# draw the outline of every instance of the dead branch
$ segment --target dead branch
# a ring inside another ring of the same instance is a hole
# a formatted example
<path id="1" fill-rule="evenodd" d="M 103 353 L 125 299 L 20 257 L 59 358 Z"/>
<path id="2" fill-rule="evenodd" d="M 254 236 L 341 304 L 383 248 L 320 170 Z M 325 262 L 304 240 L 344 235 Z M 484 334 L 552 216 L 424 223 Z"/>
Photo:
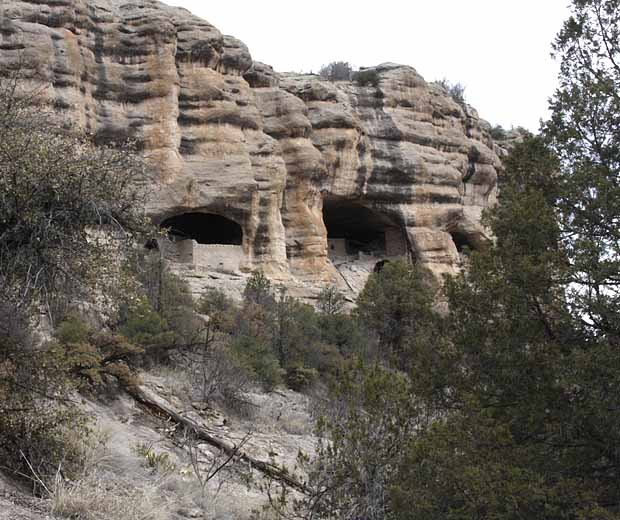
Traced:
<path id="1" fill-rule="evenodd" d="M 311 494 L 311 490 L 303 483 L 294 478 L 283 469 L 273 464 L 255 458 L 239 450 L 239 446 L 219 439 L 210 434 L 207 430 L 188 418 L 178 413 L 156 396 L 143 387 L 137 385 L 125 388 L 127 392 L 137 401 L 146 407 L 154 414 L 176 423 L 193 433 L 196 438 L 217 448 L 226 454 L 245 462 L 265 475 L 281 482 L 305 494 Z"/>

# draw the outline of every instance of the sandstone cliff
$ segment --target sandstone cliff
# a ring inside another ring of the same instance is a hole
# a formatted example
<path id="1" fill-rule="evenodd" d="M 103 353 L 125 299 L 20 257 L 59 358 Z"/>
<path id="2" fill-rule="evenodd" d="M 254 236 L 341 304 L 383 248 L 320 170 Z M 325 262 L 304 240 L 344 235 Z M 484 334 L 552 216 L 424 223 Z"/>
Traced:
<path id="1" fill-rule="evenodd" d="M 166 251 L 199 283 L 209 284 L 228 276 L 227 282 L 241 282 L 245 273 L 257 268 L 291 286 L 309 287 L 320 282 L 336 282 L 354 294 L 378 260 L 404 254 L 428 265 L 437 274 L 456 271 L 460 264 L 459 251 L 465 247 L 478 248 L 488 239 L 479 221 L 482 210 L 495 202 L 497 173 L 501 164 L 487 127 L 472 108 L 455 102 L 440 86 L 429 84 L 411 67 L 385 63 L 372 69 L 377 79 L 364 87 L 354 82 L 328 82 L 311 75 L 278 74 L 266 65 L 254 62 L 246 46 L 185 10 L 149 0 L 2 0 L 0 7 L 0 65 L 22 60 L 28 67 L 39 70 L 49 85 L 45 96 L 71 123 L 91 132 L 100 143 L 136 138 L 152 168 L 148 210 L 156 222 L 172 228 L 174 237 L 195 239 L 205 246 L 169 244 Z"/>

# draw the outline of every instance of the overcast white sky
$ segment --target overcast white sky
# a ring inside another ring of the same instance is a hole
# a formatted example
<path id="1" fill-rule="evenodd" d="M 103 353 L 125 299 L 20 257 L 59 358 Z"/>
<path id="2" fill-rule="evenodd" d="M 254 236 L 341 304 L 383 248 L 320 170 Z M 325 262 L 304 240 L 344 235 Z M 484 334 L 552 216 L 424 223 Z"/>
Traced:
<path id="1" fill-rule="evenodd" d="M 324 64 L 338 60 L 347 61 L 356 66 L 369 66 L 388 61 L 411 65 L 429 81 L 444 78 L 465 84 L 467 101 L 475 107 L 483 118 L 506 127 L 522 125 L 534 131 L 538 129 L 540 119 L 547 116 L 547 99 L 555 89 L 558 66 L 550 57 L 551 43 L 568 14 L 569 0 L 310 0 L 304 2 L 287 0 L 220 0 L 216 2 L 201 0 L 163 0 L 167 3 L 184 7 L 213 24 L 223 33 L 233 35 L 247 44 L 254 59 L 270 64 L 278 71 L 316 71 Z"/>

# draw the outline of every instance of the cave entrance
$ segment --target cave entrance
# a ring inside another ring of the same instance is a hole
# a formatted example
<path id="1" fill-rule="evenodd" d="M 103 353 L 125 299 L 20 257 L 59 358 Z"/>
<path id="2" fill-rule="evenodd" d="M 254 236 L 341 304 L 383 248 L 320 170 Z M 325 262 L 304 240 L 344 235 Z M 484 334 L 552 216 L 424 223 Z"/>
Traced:
<path id="1" fill-rule="evenodd" d="M 185 240 L 193 240 L 200 244 L 215 245 L 241 245 L 243 240 L 243 232 L 241 226 L 235 222 L 229 219 L 219 215 L 207 213 L 185 213 L 168 218 L 161 223 L 161 227 L 168 229 L 168 235 L 170 240 L 174 242 Z"/>
<path id="2" fill-rule="evenodd" d="M 450 234 L 453 241 L 459 254 L 464 254 L 474 249 L 467 235 L 461 232 L 457 231 L 451 231 Z"/>
<path id="3" fill-rule="evenodd" d="M 457 250 L 461 258 L 467 257 L 472 251 L 481 251 L 485 249 L 489 243 L 489 239 L 479 230 L 471 229 L 471 226 L 462 226 L 462 227 L 450 229 L 448 231 Z"/>
<path id="4" fill-rule="evenodd" d="M 398 256 L 406 254 L 407 248 L 401 228 L 394 223 L 391 219 L 378 212 L 347 200 L 326 198 L 323 204 L 323 214 L 324 222 L 327 232 L 329 257 L 333 259 L 355 256 L 359 257 L 363 254 L 377 257 Z"/>

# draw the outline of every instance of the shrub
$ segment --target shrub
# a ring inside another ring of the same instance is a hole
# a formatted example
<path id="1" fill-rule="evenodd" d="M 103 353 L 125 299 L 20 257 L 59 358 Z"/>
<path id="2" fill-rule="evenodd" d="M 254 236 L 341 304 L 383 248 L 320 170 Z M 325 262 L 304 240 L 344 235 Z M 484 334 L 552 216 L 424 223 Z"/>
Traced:
<path id="1" fill-rule="evenodd" d="M 316 369 L 297 366 L 293 367 L 289 367 L 286 371 L 286 382 L 288 387 L 293 390 L 299 392 L 308 388 L 314 384 L 318 379 L 318 373 Z"/>
<path id="2" fill-rule="evenodd" d="M 312 374 L 331 376 L 338 373 L 345 361 L 340 351 L 348 354 L 365 352 L 367 345 L 364 332 L 356 318 L 343 313 L 344 298 L 334 287 L 326 287 L 319 297 L 320 312 L 290 296 L 282 289 L 274 296 L 269 281 L 261 274 L 255 274 L 248 282 L 245 292 L 246 299 L 242 308 L 236 312 L 235 325 L 231 331 L 231 339 L 233 350 L 264 386 L 271 388 L 281 383 L 283 373 L 288 373 L 287 380 L 297 384 L 292 378 L 300 366 L 305 370 L 313 370 Z"/>
<path id="3" fill-rule="evenodd" d="M 247 368 L 257 381 L 261 383 L 265 390 L 270 391 L 282 383 L 283 379 L 283 371 L 269 344 L 263 342 L 258 338 L 247 335 L 243 335 L 233 339 L 232 348 L 234 353 L 241 365 Z"/>
<path id="4" fill-rule="evenodd" d="M 435 83 L 441 86 L 455 102 L 462 106 L 466 105 L 465 92 L 465 86 L 460 83 L 453 83 L 445 78 L 442 79 L 435 82 Z"/>
<path id="5" fill-rule="evenodd" d="M 318 301 L 317 306 L 320 312 L 327 315 L 332 315 L 339 314 L 344 310 L 344 306 L 346 301 L 342 293 L 340 293 L 336 287 L 332 285 L 323 288 L 318 297 Z"/>
<path id="6" fill-rule="evenodd" d="M 490 128 L 489 133 L 493 140 L 503 140 L 507 139 L 508 136 L 506 130 L 500 125 L 495 125 Z"/>
<path id="7" fill-rule="evenodd" d="M 109 382 L 108 375 L 127 387 L 138 383 L 134 372 L 145 349 L 130 342 L 125 336 L 108 333 L 94 333 L 87 324 L 76 315 L 70 315 L 59 325 L 56 335 L 56 340 L 48 346 L 49 352 L 53 354 L 67 370 L 69 374 L 82 389 L 86 389 L 90 386 L 100 386 Z"/>
<path id="8" fill-rule="evenodd" d="M 222 290 L 210 288 L 202 295 L 197 305 L 197 311 L 209 317 L 209 323 L 213 324 L 216 330 L 229 333 L 233 331 L 235 317 L 238 310 L 234 301 L 225 294 Z"/>
<path id="9" fill-rule="evenodd" d="M 79 443 L 76 443 L 76 431 L 82 439 L 88 437 L 90 424 L 88 418 L 68 402 L 59 404 L 53 399 L 42 399 L 37 404 L 19 398 L 11 401 L 24 407 L 19 410 L 13 409 L 7 413 L 4 409 L 0 421 L 0 453 L 3 469 L 8 471 L 18 478 L 32 481 L 35 472 L 41 483 L 35 483 L 34 490 L 39 493 L 44 491 L 39 484 L 49 485 L 61 464 L 65 475 L 70 476 L 78 472 L 81 468 L 82 456 Z"/>
<path id="10" fill-rule="evenodd" d="M 21 477 L 34 477 L 34 471 L 43 482 L 49 483 L 61 462 L 66 472 L 70 473 L 80 467 L 81 455 L 70 433 L 78 432 L 86 437 L 88 432 L 88 423 L 70 398 L 75 388 L 71 376 L 71 367 L 64 356 L 51 346 L 36 344 L 28 333 L 28 318 L 25 312 L 6 306 L 0 301 L 0 458 L 3 468 Z M 79 331 L 75 337 L 82 336 Z"/>
<path id="11" fill-rule="evenodd" d="M 274 300 L 271 283 L 267 277 L 261 271 L 255 271 L 247 281 L 243 296 L 246 303 L 252 303 L 260 305 L 267 305 L 273 303 Z"/>
<path id="12" fill-rule="evenodd" d="M 209 348 L 205 355 L 198 351 L 191 358 L 191 371 L 192 387 L 198 391 L 197 398 L 209 404 L 217 402 L 229 408 L 233 408 L 243 400 L 243 394 L 249 390 L 249 384 L 253 376 L 260 372 L 255 366 L 250 366 L 250 356 L 245 357 L 245 365 L 241 356 L 227 345 L 215 344 Z M 270 376 L 265 378 L 268 386 L 273 383 Z"/>
<path id="13" fill-rule="evenodd" d="M 353 75 L 354 69 L 348 62 L 336 61 L 324 66 L 319 70 L 319 74 L 321 77 L 330 81 L 350 81 Z"/>
<path id="14" fill-rule="evenodd" d="M 310 367 L 323 377 L 329 378 L 338 374 L 342 369 L 345 363 L 345 359 L 337 346 L 331 344 L 319 343 L 313 345 L 312 349 L 308 351 L 305 361 L 307 367 Z"/>
<path id="15" fill-rule="evenodd" d="M 4 63 L 0 71 L 0 176 L 0 256 L 0 298 L 21 307 L 25 302 L 62 310 L 67 302 L 87 297 L 95 291 L 107 295 L 117 281 L 115 270 L 116 261 L 128 248 L 133 239 L 137 239 L 150 228 L 143 213 L 145 164 L 132 149 L 95 146 L 89 136 L 63 131 L 57 115 L 37 103 L 45 85 L 35 85 L 30 93 L 25 85 L 32 84 L 33 78 L 28 76 L 27 66 L 10 71 Z"/>
<path id="16" fill-rule="evenodd" d="M 188 344 L 194 342 L 197 331 L 201 328 L 201 323 L 195 315 L 193 298 L 188 284 L 178 276 L 170 271 L 166 263 L 157 255 L 140 252 L 126 265 L 129 277 L 136 277 L 141 287 L 134 287 L 128 292 L 142 294 L 139 304 L 134 301 L 125 303 L 125 314 L 120 316 L 122 321 L 127 319 L 127 307 L 143 305 L 149 305 L 152 310 L 162 321 L 162 329 L 174 333 L 176 342 Z"/>
<path id="17" fill-rule="evenodd" d="M 142 297 L 125 305 L 121 313 L 121 321 L 119 331 L 132 342 L 143 345 L 148 345 L 159 342 L 160 337 L 168 330 L 167 322 L 155 310 L 146 297 Z"/>
<path id="18" fill-rule="evenodd" d="M 138 443 L 134 448 L 134 450 L 139 457 L 143 460 L 143 464 L 155 472 L 163 474 L 169 474 L 175 472 L 177 468 L 175 464 L 171 461 L 170 456 L 167 452 L 156 452 L 153 448 L 151 444 Z"/>
<path id="19" fill-rule="evenodd" d="M 433 338 L 429 336 L 432 324 L 439 318 L 432 307 L 436 290 L 433 277 L 421 268 L 411 265 L 405 259 L 388 262 L 380 272 L 371 274 L 363 290 L 358 297 L 358 306 L 356 312 L 359 318 L 375 336 L 379 354 L 399 368 L 404 369 L 417 358 L 418 350 L 425 352 L 432 347 Z"/>
<path id="20" fill-rule="evenodd" d="M 341 354 L 345 356 L 350 355 L 359 355 L 365 358 L 370 348 L 368 331 L 365 326 L 358 318 L 356 314 L 349 314 L 341 313 L 331 315 L 327 314 L 319 315 L 318 320 L 321 343 L 336 347 Z"/>
<path id="21" fill-rule="evenodd" d="M 320 333 L 318 329 L 317 316 L 313 308 L 288 295 L 282 289 L 275 306 L 275 317 L 272 338 L 273 351 L 277 356 L 282 367 L 297 363 L 305 364 L 304 360 L 308 351 L 312 349 L 320 337 Z"/>
<path id="22" fill-rule="evenodd" d="M 43 483 L 58 471 L 60 464 L 66 473 L 80 464 L 80 457 L 69 437 L 74 432 L 87 435 L 87 422 L 75 405 L 75 368 L 98 364 L 101 354 L 88 342 L 89 328 L 72 318 L 58 330 L 56 341 L 45 344 L 30 332 L 40 323 L 40 309 L 46 309 L 52 325 L 63 313 L 69 302 L 88 298 L 94 294 L 109 297 L 120 283 L 116 260 L 129 250 L 128 246 L 150 228 L 144 215 L 144 162 L 129 148 L 96 147 L 89 136 L 75 134 L 58 122 L 57 116 L 39 103 L 39 96 L 46 88 L 30 70 L 30 65 L 21 63 L 0 65 L 0 232 L 0 460 L 3 467 L 22 476 L 32 476 L 36 472 Z M 80 348 L 65 348 L 74 344 Z"/>
<path id="23" fill-rule="evenodd" d="M 379 86 L 380 80 L 380 75 L 376 69 L 363 69 L 358 72 L 354 75 L 354 79 L 358 86 L 362 87 L 371 86 L 375 87 Z"/>
<path id="24" fill-rule="evenodd" d="M 70 314 L 60 323 L 55 332 L 55 336 L 59 342 L 66 344 L 83 342 L 87 340 L 92 331 L 88 324 L 78 316 L 74 314 Z"/>

